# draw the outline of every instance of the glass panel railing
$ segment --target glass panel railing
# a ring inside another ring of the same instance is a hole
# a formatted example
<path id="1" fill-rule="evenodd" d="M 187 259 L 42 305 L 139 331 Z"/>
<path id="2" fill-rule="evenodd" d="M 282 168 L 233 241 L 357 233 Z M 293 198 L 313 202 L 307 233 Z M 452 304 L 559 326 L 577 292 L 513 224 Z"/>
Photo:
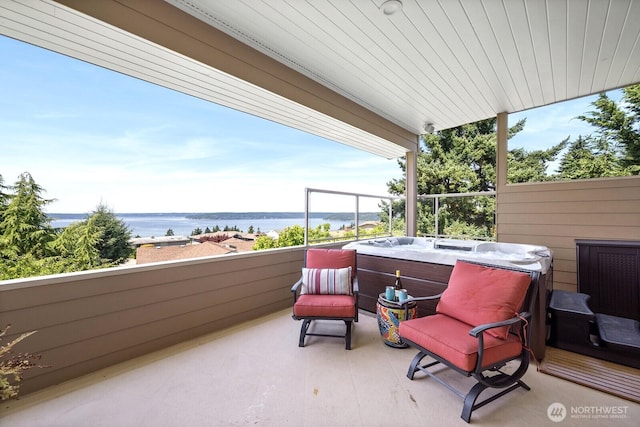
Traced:
<path id="1" fill-rule="evenodd" d="M 356 240 L 397 235 L 402 235 L 406 229 L 406 218 L 404 213 L 405 199 L 400 197 L 383 196 L 310 188 L 305 190 L 305 245 L 334 242 L 345 240 Z M 495 221 L 495 191 L 478 192 L 418 195 L 417 206 L 417 236 L 427 237 L 484 240 L 496 240 Z M 310 228 L 310 218 L 320 217 L 327 221 L 322 225 Z"/>
<path id="2" fill-rule="evenodd" d="M 392 196 L 384 196 L 309 188 L 305 188 L 305 245 L 377 237 L 392 236 L 392 223 L 383 217 L 393 218 L 393 201 L 400 199 Z M 313 229 L 309 227 L 310 218 L 320 216 L 327 222 Z M 337 229 L 331 229 L 331 225 L 342 223 Z"/>
<path id="3" fill-rule="evenodd" d="M 424 195 L 418 196 L 418 235 L 426 237 L 442 237 L 462 239 L 487 240 L 495 240 L 496 236 L 495 221 L 495 191 L 487 191 L 483 192 L 455 193 Z"/>

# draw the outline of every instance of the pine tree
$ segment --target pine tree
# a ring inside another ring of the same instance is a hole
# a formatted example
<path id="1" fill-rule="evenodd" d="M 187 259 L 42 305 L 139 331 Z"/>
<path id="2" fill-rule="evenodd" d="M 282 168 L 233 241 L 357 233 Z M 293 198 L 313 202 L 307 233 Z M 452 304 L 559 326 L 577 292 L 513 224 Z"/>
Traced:
<path id="1" fill-rule="evenodd" d="M 45 199 L 42 195 L 44 189 L 38 185 L 28 172 L 24 172 L 19 177 L 15 184 L 9 188 L 14 193 L 1 197 L 6 200 L 6 204 L 0 212 L 0 256 L 5 258 L 14 259 L 26 255 L 42 258 L 48 255 L 48 245 L 54 238 L 54 231 L 50 224 L 50 219 L 44 210 L 45 206 L 51 203 L 54 199 Z"/>

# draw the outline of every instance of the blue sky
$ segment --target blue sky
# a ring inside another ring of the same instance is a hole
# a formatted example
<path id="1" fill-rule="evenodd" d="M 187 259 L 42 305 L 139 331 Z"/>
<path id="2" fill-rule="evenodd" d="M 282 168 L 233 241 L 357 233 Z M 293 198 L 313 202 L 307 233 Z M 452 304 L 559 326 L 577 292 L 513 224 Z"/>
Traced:
<path id="1" fill-rule="evenodd" d="M 396 160 L 389 160 L 252 116 L 210 103 L 14 40 L 0 36 L 0 172 L 6 184 L 12 184 L 23 171 L 30 172 L 38 184 L 46 189 L 45 197 L 57 199 L 48 208 L 49 212 L 85 213 L 92 211 L 101 202 L 118 212 L 304 211 L 304 187 L 382 195 L 387 194 L 387 182 L 402 175 Z M 549 107 L 550 113 L 533 110 L 523 114 L 528 117 L 526 129 L 511 141 L 510 148 L 522 146 L 530 150 L 551 146 L 570 134 L 574 138 L 585 125 L 571 118 L 588 110 L 591 99 Z M 353 210 L 353 199 L 341 197 L 328 199 L 317 196 L 311 209 L 328 211 Z M 376 210 L 377 200 L 362 199 L 360 210 Z M 569 125 L 567 129 L 558 131 L 559 125 Z"/>

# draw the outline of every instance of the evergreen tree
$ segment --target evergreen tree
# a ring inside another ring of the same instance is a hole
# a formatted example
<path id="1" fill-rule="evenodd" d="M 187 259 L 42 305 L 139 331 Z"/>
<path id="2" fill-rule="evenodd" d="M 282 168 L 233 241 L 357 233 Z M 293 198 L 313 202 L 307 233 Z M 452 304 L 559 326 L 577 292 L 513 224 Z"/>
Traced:
<path id="1" fill-rule="evenodd" d="M 174 231 L 170 228 L 169 228 L 166 233 L 165 236 L 174 236 Z"/>
<path id="2" fill-rule="evenodd" d="M 255 233 L 254 232 L 254 228 L 253 225 L 250 225 L 248 229 L 248 233 L 251 234 Z"/>
<path id="3" fill-rule="evenodd" d="M 111 263 L 118 264 L 126 261 L 131 254 L 132 250 L 129 241 L 131 238 L 131 232 L 125 222 L 117 217 L 113 211 L 103 204 L 99 204 L 86 221 L 88 223 L 92 223 L 101 234 L 95 245 L 100 254 L 101 259 L 106 263 Z"/>
<path id="4" fill-rule="evenodd" d="M 517 148 L 509 151 L 508 156 L 508 160 L 507 183 L 540 182 L 554 180 L 555 176 L 547 174 L 547 169 L 551 162 L 554 161 L 561 152 L 569 143 L 569 138 L 567 138 L 560 143 L 545 150 L 541 150 L 527 151 L 522 148 Z"/>
<path id="5" fill-rule="evenodd" d="M 9 194 L 5 192 L 9 189 L 8 188 L 4 183 L 4 179 L 2 175 L 0 173 L 0 215 L 4 212 L 8 203 L 9 198 Z"/>
<path id="6" fill-rule="evenodd" d="M 616 176 L 622 171 L 626 174 L 640 174 L 640 85 L 633 85 L 623 89 L 622 103 L 621 107 L 605 93 L 601 93 L 596 101 L 592 103 L 595 109 L 577 117 L 597 128 L 596 134 L 592 146 L 601 163 L 619 162 L 620 166 L 613 169 L 613 175 L 609 175 L 605 171 L 603 176 Z"/>
<path id="7" fill-rule="evenodd" d="M 51 246 L 54 248 L 57 258 L 57 266 L 53 268 L 59 273 L 66 272 L 88 270 L 104 266 L 98 246 L 103 233 L 96 225 L 96 221 L 97 217 L 92 217 L 84 221 L 75 222 L 67 226 L 57 237 Z"/>
<path id="8" fill-rule="evenodd" d="M 422 136 L 422 146 L 417 158 L 417 189 L 419 195 L 491 191 L 495 190 L 496 138 L 496 119 L 489 119 Z M 475 236 L 492 236 L 495 208 L 495 203 L 492 197 L 458 197 L 441 200 L 439 214 L 439 235 L 448 230 L 461 229 L 460 224 L 469 224 L 465 229 Z M 418 233 L 423 234 L 434 234 L 434 207 L 431 199 L 420 199 L 418 206 Z M 405 178 L 392 180 L 388 184 L 390 195 L 405 195 Z M 400 224 L 399 218 L 404 217 L 404 201 L 393 202 L 394 221 L 393 226 L 394 231 Z M 524 120 L 509 128 L 509 138 L 524 128 Z M 388 204 L 382 203 L 381 220 L 388 222 Z M 518 178 L 522 180 L 533 178 L 535 170 L 531 169 L 528 174 Z M 406 173 L 406 163 L 401 159 L 398 164 Z"/>
<path id="9" fill-rule="evenodd" d="M 45 206 L 51 203 L 54 199 L 45 199 L 42 195 L 44 189 L 38 185 L 28 172 L 24 172 L 19 177 L 15 184 L 9 188 L 14 193 L 2 197 L 7 202 L 0 213 L 0 257 L 14 259 L 26 255 L 32 255 L 37 258 L 45 257 L 48 253 L 47 249 L 48 245 L 54 238 L 54 231 L 50 224 L 50 219 L 44 211 Z"/>

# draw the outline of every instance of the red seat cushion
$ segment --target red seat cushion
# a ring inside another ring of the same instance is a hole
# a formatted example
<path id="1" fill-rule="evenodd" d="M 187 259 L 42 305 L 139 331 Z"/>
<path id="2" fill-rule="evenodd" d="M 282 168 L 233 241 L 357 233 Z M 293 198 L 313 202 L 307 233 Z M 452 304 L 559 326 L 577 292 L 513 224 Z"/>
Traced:
<path id="1" fill-rule="evenodd" d="M 473 327 L 460 321 L 444 315 L 438 314 L 400 322 L 399 335 L 438 355 L 464 371 L 470 372 L 474 370 L 478 356 L 478 339 L 470 336 L 469 332 Z M 505 339 L 501 339 L 485 334 L 484 339 L 483 367 L 487 367 L 504 360 L 516 357 L 522 352 L 522 345 L 517 336 L 510 335 Z"/>
<path id="2" fill-rule="evenodd" d="M 296 317 L 316 317 L 339 318 L 352 318 L 356 316 L 355 297 L 352 295 L 300 295 L 293 307 L 293 312 Z"/>
<path id="3" fill-rule="evenodd" d="M 453 270 L 447 287 L 442 295 L 436 308 L 436 312 L 456 319 L 473 326 L 502 321 L 512 318 L 520 310 L 531 280 L 530 276 L 526 273 L 494 268 L 458 261 Z M 509 327 L 502 327 L 486 331 L 495 337 L 507 339 Z"/>

